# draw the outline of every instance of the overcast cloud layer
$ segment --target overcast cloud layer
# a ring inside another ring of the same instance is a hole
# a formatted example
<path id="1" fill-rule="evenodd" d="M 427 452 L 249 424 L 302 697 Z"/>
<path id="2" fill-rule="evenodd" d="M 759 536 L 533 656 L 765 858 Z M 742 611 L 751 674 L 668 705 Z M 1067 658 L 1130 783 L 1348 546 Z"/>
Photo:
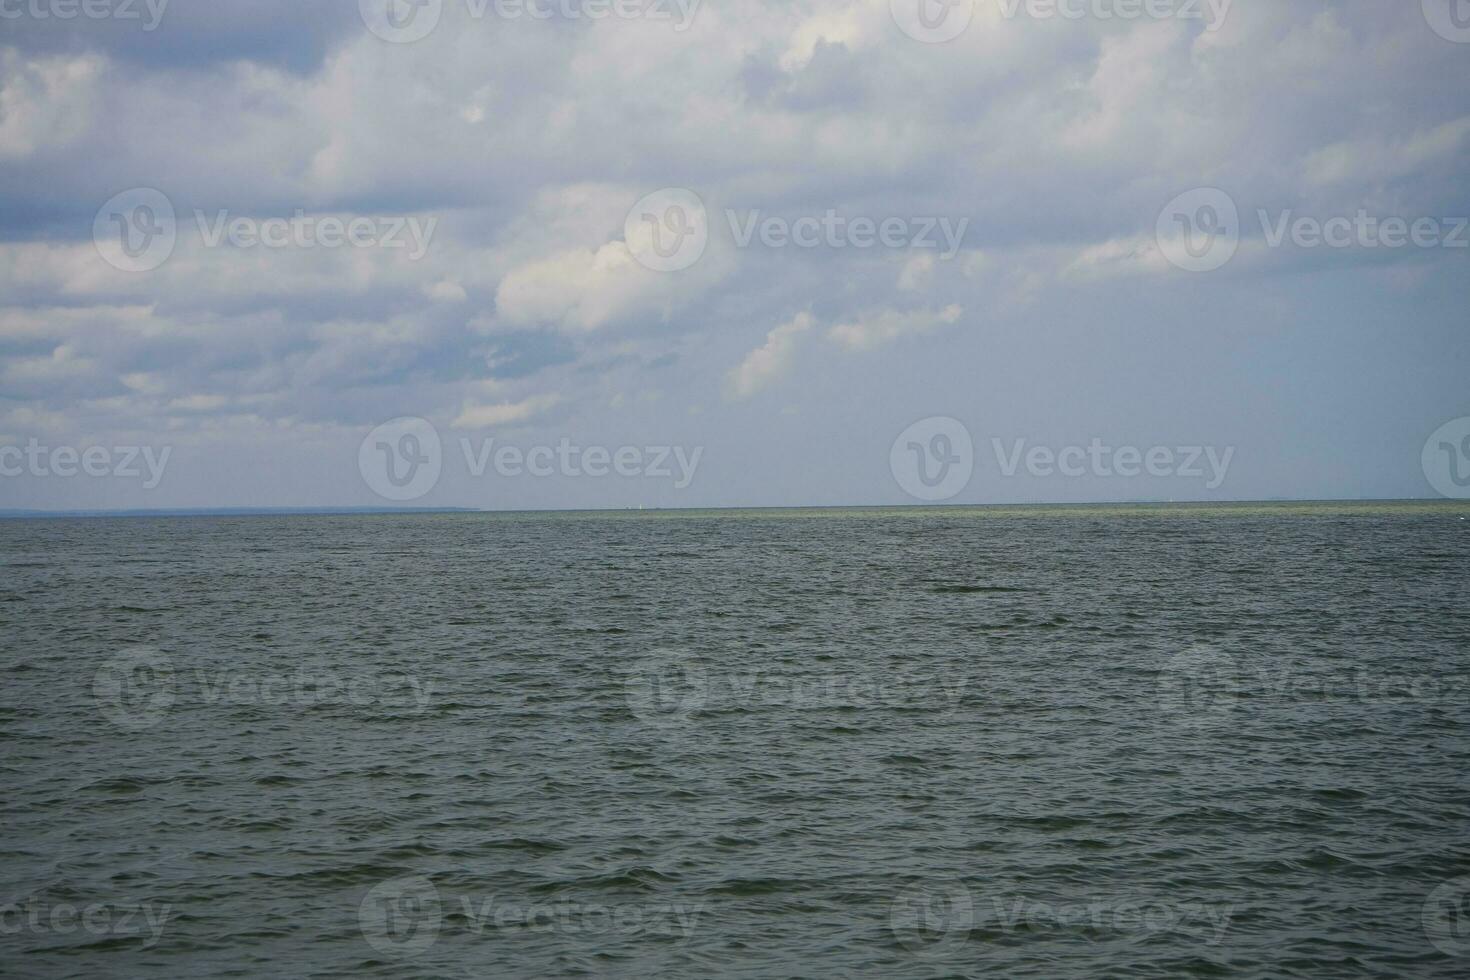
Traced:
<path id="1" fill-rule="evenodd" d="M 395 495 L 364 475 L 374 427 L 401 416 L 424 419 L 440 441 L 433 479 L 397 495 L 413 505 L 509 508 L 903 503 L 922 500 L 900 475 L 903 430 L 933 416 L 956 420 L 973 443 L 972 476 L 943 500 L 973 502 L 1436 496 L 1420 460 L 1431 432 L 1470 411 L 1470 234 L 1455 219 L 1470 215 L 1470 27 L 1457 34 L 1452 0 L 1236 0 L 1232 3 L 1071 0 L 1078 17 L 1049 16 L 999 0 L 963 0 L 948 13 L 971 18 L 956 38 L 932 44 L 906 1 L 661 3 L 640 17 L 556 0 L 532 14 L 466 0 L 440 0 L 415 13 L 405 0 L 179 0 L 129 3 L 138 16 L 56 18 L 67 0 L 0 0 L 0 446 L 91 447 L 169 452 L 162 478 L 33 472 L 0 477 L 0 509 L 382 505 Z M 176 214 L 173 249 L 156 269 L 107 237 L 156 229 L 122 192 L 156 190 Z M 1183 207 L 1208 232 L 1222 195 L 1239 213 L 1223 253 L 1171 238 L 1171 202 L 1200 187 Z M 1170 450 L 1130 477 L 1098 447 Z M 1421 222 L 1407 244 L 1390 245 L 1362 219 Z M 1288 229 L 1301 216 L 1335 225 L 1338 247 Z M 930 423 L 914 440 L 940 464 L 949 431 Z M 387 452 L 427 452 L 422 432 L 388 431 Z M 1064 469 L 1024 454 L 1081 447 Z M 1198 447 L 1200 477 L 1176 472 Z M 708 238 L 701 254 L 659 252 Z"/>

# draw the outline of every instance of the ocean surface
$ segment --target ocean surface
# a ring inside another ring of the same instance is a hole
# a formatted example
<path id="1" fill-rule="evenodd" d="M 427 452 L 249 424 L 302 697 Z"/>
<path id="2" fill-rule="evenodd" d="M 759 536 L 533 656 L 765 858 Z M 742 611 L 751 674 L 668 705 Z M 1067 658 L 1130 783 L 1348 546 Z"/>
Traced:
<path id="1" fill-rule="evenodd" d="M 34 977 L 1095 977 L 1467 977 L 1470 964 L 1470 509 L 1460 505 L 1386 504 L 18 520 L 0 522 L 1 974 Z"/>

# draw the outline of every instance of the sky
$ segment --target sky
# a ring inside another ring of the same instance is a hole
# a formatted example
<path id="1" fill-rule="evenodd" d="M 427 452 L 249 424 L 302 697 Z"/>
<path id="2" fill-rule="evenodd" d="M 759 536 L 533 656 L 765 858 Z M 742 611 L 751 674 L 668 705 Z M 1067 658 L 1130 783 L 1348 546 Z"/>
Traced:
<path id="1" fill-rule="evenodd" d="M 522 509 L 1470 496 L 1470 1 L 1456 0 L 806 0 L 0 0 L 0 510 L 410 506 Z"/>

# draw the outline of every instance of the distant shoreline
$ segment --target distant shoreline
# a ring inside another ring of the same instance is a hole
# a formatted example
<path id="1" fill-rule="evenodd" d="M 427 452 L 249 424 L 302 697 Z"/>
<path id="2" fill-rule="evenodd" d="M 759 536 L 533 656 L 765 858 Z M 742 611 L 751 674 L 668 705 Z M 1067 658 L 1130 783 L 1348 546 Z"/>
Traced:
<path id="1" fill-rule="evenodd" d="M 1024 502 L 928 505 L 908 504 L 876 504 L 641 508 L 573 508 L 538 510 L 497 510 L 457 507 L 417 508 L 353 507 L 261 508 L 192 508 L 124 510 L 66 510 L 0 509 L 0 520 L 105 519 L 283 517 L 451 515 L 602 515 L 607 516 L 705 514 L 725 513 L 816 514 L 824 512 L 961 513 L 975 511 L 1063 511 L 1086 512 L 1136 510 L 1288 509 L 1293 507 L 1319 509 L 1352 509 L 1390 506 L 1407 509 L 1440 507 L 1470 509 L 1470 501 L 1445 498 L 1369 498 L 1365 499 L 1285 499 L 1201 501 L 1154 501 Z"/>

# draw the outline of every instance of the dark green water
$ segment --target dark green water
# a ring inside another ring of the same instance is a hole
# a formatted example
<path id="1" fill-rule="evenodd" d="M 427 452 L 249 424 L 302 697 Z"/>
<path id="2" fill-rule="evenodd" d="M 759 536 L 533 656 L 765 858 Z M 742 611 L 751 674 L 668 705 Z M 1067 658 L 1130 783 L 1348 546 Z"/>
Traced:
<path id="1" fill-rule="evenodd" d="M 4 773 L 0 972 L 20 976 L 625 976 L 718 977 L 1467 976 L 1470 966 L 1470 508 L 1451 505 L 1220 507 L 0 521 L 0 726 Z"/>

